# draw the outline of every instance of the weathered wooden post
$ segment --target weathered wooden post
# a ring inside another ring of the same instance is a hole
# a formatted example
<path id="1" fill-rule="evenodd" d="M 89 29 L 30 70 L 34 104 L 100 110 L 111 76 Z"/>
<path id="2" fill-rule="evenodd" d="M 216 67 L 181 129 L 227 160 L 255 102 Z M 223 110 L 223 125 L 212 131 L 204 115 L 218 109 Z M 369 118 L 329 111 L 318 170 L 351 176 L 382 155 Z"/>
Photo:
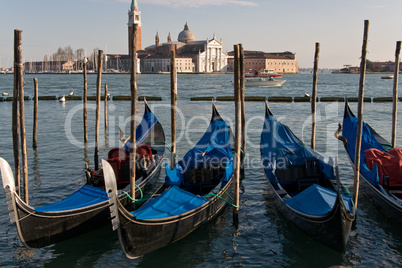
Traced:
<path id="1" fill-rule="evenodd" d="M 83 112 L 84 130 L 84 143 L 87 144 L 88 142 L 87 122 L 87 58 L 84 58 L 83 69 L 84 82 L 83 95 Z"/>
<path id="2" fill-rule="evenodd" d="M 33 79 L 34 83 L 34 107 L 33 126 L 33 148 L 36 149 L 37 147 L 37 136 L 38 118 L 38 79 L 36 78 Z"/>
<path id="3" fill-rule="evenodd" d="M 22 169 L 23 176 L 24 192 L 24 201 L 28 204 L 28 175 L 27 152 L 26 140 L 25 123 L 25 118 L 24 95 L 24 86 L 23 69 L 22 54 L 22 50 L 21 31 L 18 31 L 17 62 L 16 66 L 17 68 L 13 71 L 18 73 L 18 89 L 19 107 L 20 127 L 21 147 Z"/>
<path id="4" fill-rule="evenodd" d="M 21 188 L 20 167 L 19 141 L 19 108 L 18 102 L 19 88 L 19 76 L 21 72 L 17 71 L 21 60 L 19 58 L 20 56 L 19 51 L 21 51 L 21 30 L 16 29 L 14 32 L 14 87 L 13 91 L 12 114 L 12 123 L 13 143 L 15 178 L 16 191 L 20 195 Z"/>
<path id="5" fill-rule="evenodd" d="M 246 131 L 245 110 L 245 77 L 244 56 L 244 50 L 241 43 L 240 45 L 239 43 L 239 73 L 240 83 L 239 87 L 240 93 L 241 115 L 241 150 L 240 154 L 241 160 L 240 159 L 241 165 L 241 171 L 244 172 L 244 160 L 246 148 Z"/>
<path id="6" fill-rule="evenodd" d="M 175 158 L 176 154 L 176 117 L 177 95 L 177 72 L 176 67 L 175 52 L 173 49 L 171 52 L 171 64 L 170 68 L 171 70 L 170 74 L 171 78 L 171 164 L 170 166 L 172 170 L 175 166 L 176 162 Z"/>
<path id="7" fill-rule="evenodd" d="M 234 165 L 235 163 L 234 172 L 234 181 L 233 185 L 234 193 L 233 220 L 238 223 L 239 198 L 240 176 L 240 163 L 241 129 L 241 122 L 240 87 L 240 45 L 234 45 L 235 58 L 234 59 L 234 89 L 235 111 L 235 144 Z"/>
<path id="8" fill-rule="evenodd" d="M 395 68 L 394 72 L 393 91 L 393 101 L 392 122 L 392 140 L 391 144 L 394 149 L 396 145 L 396 134 L 397 116 L 397 112 L 398 94 L 398 90 L 399 70 L 399 61 L 401 45 L 401 41 L 397 41 L 396 45 L 395 58 Z"/>
<path id="9" fill-rule="evenodd" d="M 364 89 L 365 79 L 366 65 L 366 61 L 367 47 L 368 37 L 369 21 L 365 19 L 364 24 L 364 31 L 361 60 L 360 69 L 359 95 L 358 98 L 358 119 L 357 130 L 355 151 L 354 172 L 354 209 L 356 209 L 357 205 L 359 189 L 360 157 L 362 132 L 363 122 L 363 111 Z"/>
<path id="10" fill-rule="evenodd" d="M 104 100 L 104 119 L 105 129 L 105 133 L 107 130 L 107 103 L 108 87 L 106 83 L 105 85 Z"/>
<path id="11" fill-rule="evenodd" d="M 132 198 L 135 198 L 135 192 L 136 170 L 136 117 L 135 119 L 136 113 L 137 89 L 137 79 L 136 75 L 137 69 L 136 44 L 137 36 L 137 24 L 134 24 L 132 31 L 133 31 L 132 38 L 133 38 L 131 50 L 131 75 L 130 79 L 131 99 L 131 111 L 130 115 L 131 117 L 130 134 L 131 138 L 130 145 L 130 189 Z"/>
<path id="12" fill-rule="evenodd" d="M 96 103 L 96 117 L 95 138 L 95 151 L 94 158 L 95 170 L 99 169 L 98 164 L 99 166 L 99 129 L 100 111 L 101 91 L 101 85 L 102 65 L 103 51 L 99 49 L 98 56 L 98 69 L 97 82 Z"/>
<path id="13" fill-rule="evenodd" d="M 317 82 L 318 66 L 319 56 L 320 44 L 316 42 L 315 47 L 314 68 L 313 81 L 312 98 L 311 103 L 312 123 L 312 130 L 311 143 L 311 147 L 314 151 L 315 149 L 316 127 L 316 109 L 317 89 Z"/>

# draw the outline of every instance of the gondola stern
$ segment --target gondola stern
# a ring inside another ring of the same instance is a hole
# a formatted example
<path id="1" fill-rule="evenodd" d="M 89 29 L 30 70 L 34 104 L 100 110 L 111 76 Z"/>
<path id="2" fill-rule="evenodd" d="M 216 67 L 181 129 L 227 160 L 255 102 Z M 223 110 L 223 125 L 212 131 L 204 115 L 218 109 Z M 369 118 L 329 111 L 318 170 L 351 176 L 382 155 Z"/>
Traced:
<path id="1" fill-rule="evenodd" d="M 145 96 L 144 98 L 145 112 L 145 113 L 149 112 L 153 113 L 152 112 L 147 102 Z"/>
<path id="2" fill-rule="evenodd" d="M 224 121 L 220 115 L 215 104 L 213 100 L 212 101 L 212 113 L 211 122 L 221 120 L 219 121 Z"/>
<path id="3" fill-rule="evenodd" d="M 271 115 L 269 116 L 273 116 L 273 115 L 269 108 L 268 102 L 269 101 L 265 100 L 265 113 L 266 111 L 265 116 Z"/>
<path id="4" fill-rule="evenodd" d="M 349 105 L 347 97 L 345 95 L 345 103 L 344 114 L 344 118 L 351 117 L 355 117 L 355 116 L 351 110 Z"/>

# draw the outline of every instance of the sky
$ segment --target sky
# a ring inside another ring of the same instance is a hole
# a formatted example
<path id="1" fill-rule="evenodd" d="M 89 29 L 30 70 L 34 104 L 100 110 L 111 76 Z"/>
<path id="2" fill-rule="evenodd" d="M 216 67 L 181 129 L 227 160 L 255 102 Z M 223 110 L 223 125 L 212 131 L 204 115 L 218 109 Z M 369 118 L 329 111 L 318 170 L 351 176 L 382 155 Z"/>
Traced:
<path id="1" fill-rule="evenodd" d="M 285 0 L 277 1 L 265 0 L 137 0 L 142 19 L 142 48 L 155 44 L 155 36 L 158 31 L 162 43 L 166 42 L 169 32 L 174 41 L 183 29 L 186 21 L 196 40 L 212 39 L 214 34 L 224 45 L 224 51 L 233 51 L 233 45 L 241 43 L 245 50 L 255 50 L 267 52 L 279 52 L 290 51 L 296 54 L 296 58 L 301 68 L 312 68 L 314 63 L 315 43 L 320 43 L 319 68 L 341 68 L 345 65 L 359 66 L 363 40 L 364 20 L 369 20 L 369 38 L 367 59 L 374 61 L 395 61 L 396 42 L 402 39 L 402 0 Z M 101 49 L 106 53 L 126 54 L 128 50 L 128 11 L 132 0 L 0 0 L 0 67 L 11 67 L 13 60 L 13 43 L 14 29 L 22 30 L 23 61 L 41 61 L 45 55 L 51 55 L 60 47 L 70 46 L 74 50 L 82 48 L 89 54 L 95 49 Z"/>

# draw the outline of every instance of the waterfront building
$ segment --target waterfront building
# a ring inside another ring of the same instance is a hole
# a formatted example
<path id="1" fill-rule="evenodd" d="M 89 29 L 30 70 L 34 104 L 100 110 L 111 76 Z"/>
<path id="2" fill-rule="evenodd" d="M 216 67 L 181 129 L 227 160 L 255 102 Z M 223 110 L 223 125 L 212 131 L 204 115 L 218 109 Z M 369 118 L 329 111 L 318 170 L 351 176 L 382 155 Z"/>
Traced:
<path id="1" fill-rule="evenodd" d="M 288 51 L 282 52 L 267 53 L 260 51 L 252 51 L 244 50 L 244 63 L 246 71 L 255 69 L 258 70 L 264 69 L 271 70 L 277 73 L 286 73 L 290 74 L 299 72 L 299 68 L 298 63 L 296 59 L 296 54 Z M 231 57 L 229 60 L 229 70 L 233 72 L 234 57 L 233 59 L 234 53 L 233 51 L 228 53 Z"/>
<path id="2" fill-rule="evenodd" d="M 169 68 L 166 64 L 170 63 L 171 50 L 176 52 L 176 63 L 177 71 L 186 73 L 190 72 L 197 73 L 228 72 L 228 54 L 223 51 L 223 42 L 217 40 L 215 35 L 210 39 L 196 41 L 194 33 L 190 31 L 188 24 L 186 23 L 183 30 L 178 35 L 177 41 L 173 41 L 169 32 L 166 43 L 160 43 L 159 33 L 157 31 L 155 38 L 155 44 L 147 47 L 142 51 L 138 53 L 141 60 L 142 73 L 154 73 L 167 72 Z"/>

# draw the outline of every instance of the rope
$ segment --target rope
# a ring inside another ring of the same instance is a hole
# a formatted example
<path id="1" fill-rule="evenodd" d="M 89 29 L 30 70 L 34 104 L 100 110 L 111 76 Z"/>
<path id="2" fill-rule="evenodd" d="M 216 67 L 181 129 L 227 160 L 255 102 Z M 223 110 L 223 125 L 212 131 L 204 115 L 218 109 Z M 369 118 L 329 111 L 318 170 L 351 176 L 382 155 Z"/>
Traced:
<path id="1" fill-rule="evenodd" d="M 204 194 L 204 198 L 206 196 L 214 196 L 219 198 L 232 206 L 236 208 L 238 208 L 240 207 L 233 204 L 233 203 L 214 193 L 210 193 L 205 195 Z M 215 188 L 210 191 L 212 191 L 217 190 L 222 191 L 233 201 L 234 201 L 233 197 L 232 197 L 224 190 L 219 188 Z"/>
<path id="2" fill-rule="evenodd" d="M 216 194 L 210 193 L 205 195 L 204 194 L 204 198 L 206 196 L 213 196 L 217 197 L 222 200 L 234 207 L 237 208 L 239 208 L 239 206 L 237 206 L 227 200 L 220 196 Z"/>
<path id="3" fill-rule="evenodd" d="M 141 194 L 141 198 L 139 199 L 132 198 L 129 193 L 128 193 L 124 191 L 121 192 L 126 195 L 130 200 L 134 202 L 141 201 L 142 201 L 144 196 L 143 197 L 143 193 L 141 189 L 138 185 L 135 184 L 135 188 L 136 186 L 139 190 Z"/>
<path id="4" fill-rule="evenodd" d="M 219 188 L 215 188 L 210 191 L 212 191 L 217 190 L 222 191 L 232 200 L 234 200 L 233 197 L 232 197 L 224 190 Z"/>

